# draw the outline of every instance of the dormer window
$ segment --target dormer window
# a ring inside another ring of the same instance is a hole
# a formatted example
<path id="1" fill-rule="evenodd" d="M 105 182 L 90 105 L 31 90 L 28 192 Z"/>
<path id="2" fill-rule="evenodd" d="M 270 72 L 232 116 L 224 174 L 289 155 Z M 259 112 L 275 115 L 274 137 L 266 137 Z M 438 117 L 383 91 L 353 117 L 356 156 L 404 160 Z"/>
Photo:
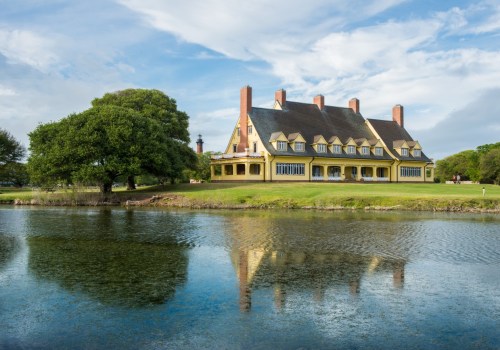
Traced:
<path id="1" fill-rule="evenodd" d="M 317 147 L 317 152 L 320 153 L 326 153 L 326 150 L 327 148 L 325 144 L 318 144 Z"/>
<path id="2" fill-rule="evenodd" d="M 364 145 L 361 149 L 362 154 L 364 155 L 368 155 L 370 154 L 370 150 L 369 147 L 365 146 Z"/>
<path id="3" fill-rule="evenodd" d="M 421 157 L 421 150 L 418 149 L 414 149 L 413 152 L 413 156 L 416 157 Z"/>
<path id="4" fill-rule="evenodd" d="M 383 154 L 383 148 L 381 147 L 375 147 L 375 152 L 374 152 L 376 156 L 382 156 Z"/>
<path id="5" fill-rule="evenodd" d="M 305 148 L 305 143 L 303 142 L 295 142 L 295 151 L 298 152 L 303 152 Z"/>
<path id="6" fill-rule="evenodd" d="M 401 148 L 401 155 L 404 156 L 408 156 L 408 148 Z"/>
<path id="7" fill-rule="evenodd" d="M 352 145 L 348 145 L 347 148 L 347 153 L 350 154 L 355 154 L 356 152 L 356 147 Z"/>
<path id="8" fill-rule="evenodd" d="M 277 141 L 277 150 L 280 151 L 286 151 L 287 149 L 287 142 L 285 141 Z"/>
<path id="9" fill-rule="evenodd" d="M 338 154 L 342 153 L 341 152 L 341 146 L 339 145 L 333 145 L 332 149 L 333 153 Z"/>
<path id="10" fill-rule="evenodd" d="M 251 125 L 250 124 L 247 128 L 248 132 L 248 135 L 252 134 L 253 130 L 253 126 Z"/>

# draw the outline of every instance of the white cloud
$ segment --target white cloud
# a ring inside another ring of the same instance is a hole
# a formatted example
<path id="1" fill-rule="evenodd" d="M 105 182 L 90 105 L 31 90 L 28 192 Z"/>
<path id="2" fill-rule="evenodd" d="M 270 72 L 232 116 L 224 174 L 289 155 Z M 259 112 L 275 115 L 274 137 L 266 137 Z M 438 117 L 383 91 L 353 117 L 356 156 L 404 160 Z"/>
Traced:
<path id="1" fill-rule="evenodd" d="M 120 3 L 143 15 L 147 23 L 158 29 L 172 33 L 186 41 L 199 44 L 233 58 L 262 60 L 270 65 L 272 74 L 280 78 L 287 89 L 308 99 L 321 92 L 331 104 L 345 104 L 348 99 L 355 96 L 361 99 L 363 113 L 368 117 L 383 117 L 389 114 L 393 104 L 400 103 L 408 107 L 408 127 L 417 129 L 436 124 L 454 109 L 467 105 L 483 91 L 498 86 L 500 79 L 499 49 L 482 50 L 472 47 L 446 47 L 441 45 L 448 37 L 460 32 L 494 30 L 498 7 L 486 2 L 480 4 L 482 14 L 488 9 L 492 12 L 485 24 L 472 27 L 468 20 L 474 11 L 455 7 L 447 11 L 428 14 L 427 18 L 404 20 L 392 20 L 345 31 L 346 20 L 355 18 L 359 21 L 400 3 L 400 1 L 349 3 L 342 1 L 312 1 L 305 6 L 301 3 L 276 1 L 270 5 L 263 2 L 243 2 L 228 6 L 221 0 L 211 0 L 198 4 L 188 1 L 180 5 L 158 0 L 119 0 Z M 279 15 L 286 6 L 287 16 Z"/>
<path id="2" fill-rule="evenodd" d="M 31 31 L 15 29 L 16 30 L 10 30 L 0 29 L 0 54 L 6 57 L 9 63 L 14 64 L 25 64 L 41 71 L 45 71 L 59 61 L 58 55 L 54 52 L 54 42 Z"/>
<path id="3" fill-rule="evenodd" d="M 358 0 L 311 0 L 305 5 L 301 0 L 253 1 L 234 1 L 229 3 L 223 0 L 208 0 L 201 2 L 193 0 L 183 2 L 156 0 L 117 0 L 117 2 L 143 15 L 146 22 L 155 28 L 174 34 L 184 41 L 199 44 L 230 57 L 244 60 L 261 58 L 261 50 L 267 46 L 287 49 L 306 45 L 321 33 L 339 27 L 355 18 L 361 20 L 402 2 L 405 0 L 366 1 Z"/>
<path id="4" fill-rule="evenodd" d="M 0 85 L 0 97 L 3 96 L 13 96 L 17 95 L 16 91 L 7 87 Z"/>

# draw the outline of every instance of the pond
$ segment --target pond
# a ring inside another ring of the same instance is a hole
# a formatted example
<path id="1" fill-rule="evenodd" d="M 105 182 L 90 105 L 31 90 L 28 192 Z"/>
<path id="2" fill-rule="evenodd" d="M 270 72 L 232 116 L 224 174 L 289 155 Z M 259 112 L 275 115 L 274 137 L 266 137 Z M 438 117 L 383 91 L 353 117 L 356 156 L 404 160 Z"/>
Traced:
<path id="1" fill-rule="evenodd" d="M 35 208 L 2 206 L 0 210 L 0 349 L 269 349 L 380 349 L 384 348 L 429 349 L 500 349 L 500 216 L 490 215 L 392 212 L 244 211 L 185 211 L 111 208 Z"/>

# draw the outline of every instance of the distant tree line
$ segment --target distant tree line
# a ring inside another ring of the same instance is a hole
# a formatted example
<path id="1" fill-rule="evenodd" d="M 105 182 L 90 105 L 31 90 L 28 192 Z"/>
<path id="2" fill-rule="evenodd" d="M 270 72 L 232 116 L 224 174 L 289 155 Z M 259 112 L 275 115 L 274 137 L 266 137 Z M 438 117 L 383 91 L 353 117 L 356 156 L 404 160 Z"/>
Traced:
<path id="1" fill-rule="evenodd" d="M 40 186 L 48 186 L 78 184 L 98 186 L 103 194 L 111 193 L 114 182 L 122 181 L 127 183 L 129 189 L 135 189 L 136 180 L 145 183 L 171 183 L 184 180 L 186 169 L 196 171 L 199 166 L 198 157 L 189 146 L 188 115 L 184 112 L 177 110 L 176 101 L 158 90 L 129 89 L 107 94 L 102 97 L 94 99 L 90 108 L 82 112 L 72 114 L 58 121 L 39 125 L 36 129 L 29 133 L 30 142 L 28 164 L 21 163 L 27 150 L 6 131 L 0 128 L 0 185 L 7 183 L 19 186 L 30 184 Z"/>
<path id="2" fill-rule="evenodd" d="M 436 162 L 436 179 L 441 182 L 450 181 L 455 175 L 460 175 L 462 180 L 466 180 L 477 181 L 483 183 L 487 183 L 500 184 L 500 142 L 493 144 L 487 144 L 480 146 L 475 150 L 468 150 L 452 155 Z"/>

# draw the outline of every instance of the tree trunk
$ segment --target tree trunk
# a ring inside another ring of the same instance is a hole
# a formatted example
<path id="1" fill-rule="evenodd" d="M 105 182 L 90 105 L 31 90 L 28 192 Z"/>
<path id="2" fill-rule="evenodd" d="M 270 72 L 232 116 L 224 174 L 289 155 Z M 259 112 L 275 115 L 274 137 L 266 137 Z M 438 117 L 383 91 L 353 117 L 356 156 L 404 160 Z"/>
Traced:
<path id="1" fill-rule="evenodd" d="M 100 190 L 101 194 L 106 195 L 111 193 L 112 191 L 112 182 L 108 183 L 101 183 L 100 188 Z"/>
<path id="2" fill-rule="evenodd" d="M 133 175 L 129 175 L 127 178 L 127 190 L 134 190 L 136 189 L 135 182 L 135 177 Z"/>

